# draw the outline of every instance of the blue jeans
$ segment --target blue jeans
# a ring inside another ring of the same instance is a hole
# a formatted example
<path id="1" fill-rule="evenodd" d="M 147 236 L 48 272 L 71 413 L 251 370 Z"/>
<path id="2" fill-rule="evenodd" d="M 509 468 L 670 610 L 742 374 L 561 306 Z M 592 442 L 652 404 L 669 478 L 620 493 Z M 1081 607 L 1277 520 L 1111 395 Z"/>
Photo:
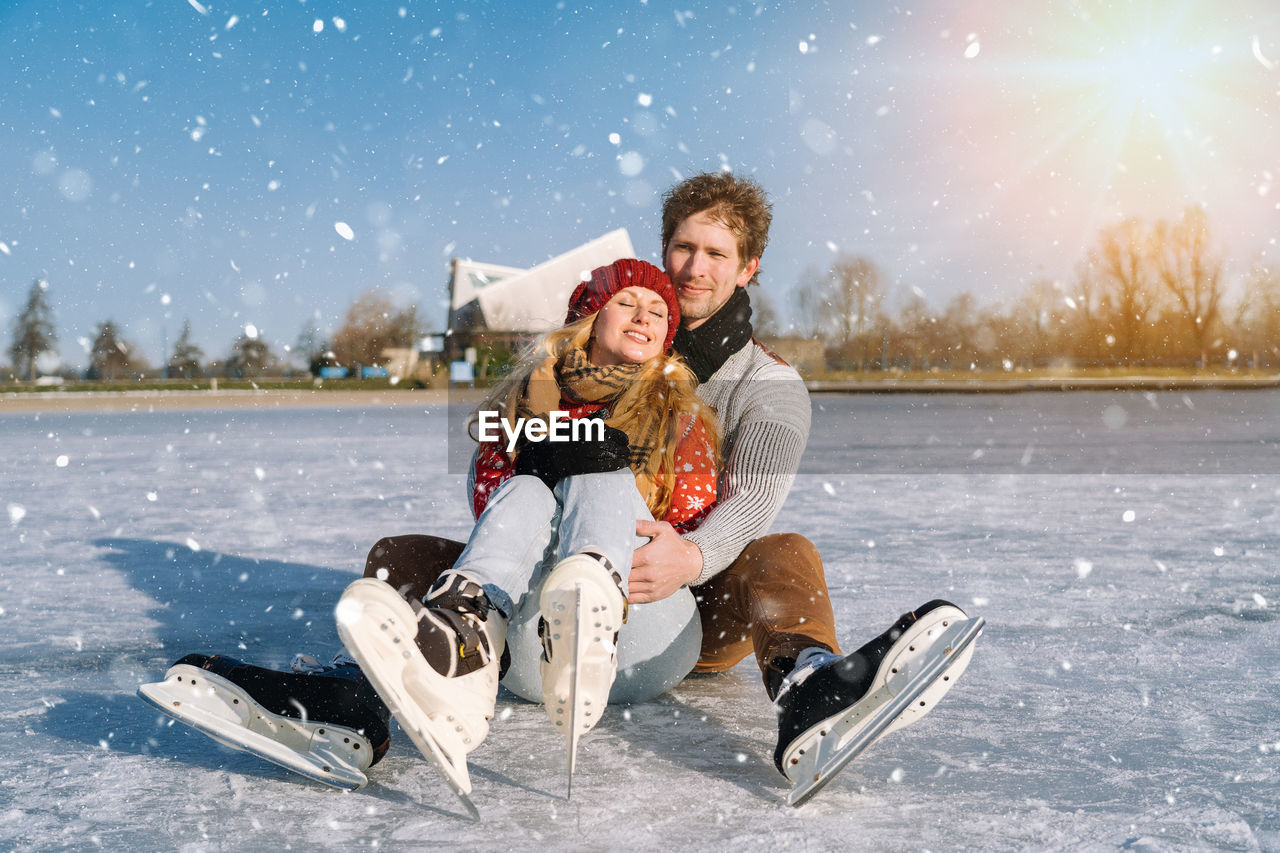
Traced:
<path id="1" fill-rule="evenodd" d="M 509 617 L 507 643 L 512 662 L 502 684 L 521 698 L 541 702 L 541 643 L 537 635 L 540 586 L 557 562 L 590 546 L 605 553 L 623 578 L 625 588 L 635 548 L 649 541 L 635 534 L 636 520 L 652 518 L 638 491 L 630 469 L 574 476 L 562 479 L 552 490 L 536 477 L 521 475 L 508 480 L 489 500 L 454 568 L 482 584 L 493 603 Z M 668 690 L 692 670 L 701 646 L 701 627 L 692 593 L 684 589 L 662 601 L 632 606 L 618 639 L 618 675 L 610 695 L 611 703 L 643 702 Z"/>

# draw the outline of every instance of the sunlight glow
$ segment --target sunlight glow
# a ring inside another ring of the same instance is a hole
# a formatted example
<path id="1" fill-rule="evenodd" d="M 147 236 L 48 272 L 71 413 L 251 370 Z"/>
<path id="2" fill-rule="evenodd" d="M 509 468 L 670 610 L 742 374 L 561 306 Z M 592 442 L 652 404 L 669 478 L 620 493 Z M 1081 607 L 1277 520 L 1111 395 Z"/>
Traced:
<path id="1" fill-rule="evenodd" d="M 1201 0 L 1171 0 L 1167 3 L 1108 3 L 1078 0 L 1067 9 L 1025 5 L 1008 31 L 1017 34 L 1001 42 L 984 37 L 984 50 L 973 62 L 980 71 L 946 91 L 955 138 L 985 140 L 962 165 L 971 174 L 986 180 L 992 192 L 968 199 L 973 210 L 1001 207 L 1021 215 L 1028 234 L 1053 245 L 1086 246 L 1101 224 L 1126 217 L 1167 218 L 1194 204 L 1219 212 L 1234 209 L 1243 189 L 1254 199 L 1269 182 L 1258 167 L 1258 154 L 1272 133 L 1260 131 L 1259 115 L 1267 112 L 1277 93 L 1264 48 L 1269 42 L 1227 25 L 1215 4 Z"/>
<path id="2" fill-rule="evenodd" d="M 1147 32 L 1116 34 L 1113 40 L 1099 45 L 1099 56 L 1092 69 L 1092 85 L 1082 92 L 1081 105 L 1086 111 L 1105 115 L 1102 129 L 1122 148 L 1127 142 L 1139 142 L 1145 150 L 1136 153 L 1160 156 L 1160 143 L 1169 144 L 1177 137 L 1194 138 L 1192 116 L 1205 113 L 1215 95 L 1201 88 L 1212 68 L 1217 51 L 1210 46 L 1192 44 L 1173 31 Z M 1153 138 L 1133 140 L 1133 135 L 1146 130 Z"/>

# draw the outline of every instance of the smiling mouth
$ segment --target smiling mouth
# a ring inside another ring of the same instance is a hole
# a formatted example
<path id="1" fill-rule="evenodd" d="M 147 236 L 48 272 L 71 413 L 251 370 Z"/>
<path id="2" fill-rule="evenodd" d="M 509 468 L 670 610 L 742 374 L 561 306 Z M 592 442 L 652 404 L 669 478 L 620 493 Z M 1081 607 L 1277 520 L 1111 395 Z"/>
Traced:
<path id="1" fill-rule="evenodd" d="M 652 340 L 650 337 L 639 332 L 633 331 L 629 331 L 624 333 L 625 336 L 638 342 L 647 344 Z"/>

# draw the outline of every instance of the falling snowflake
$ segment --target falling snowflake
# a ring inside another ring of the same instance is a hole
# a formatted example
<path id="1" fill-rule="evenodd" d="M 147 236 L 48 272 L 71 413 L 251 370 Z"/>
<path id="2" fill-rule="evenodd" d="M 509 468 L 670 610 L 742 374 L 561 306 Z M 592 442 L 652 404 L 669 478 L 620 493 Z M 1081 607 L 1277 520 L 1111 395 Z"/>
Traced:
<path id="1" fill-rule="evenodd" d="M 1277 63 L 1269 59 L 1263 54 L 1259 37 L 1255 34 L 1252 38 L 1252 51 L 1255 58 L 1268 70 L 1275 70 L 1277 67 Z"/>

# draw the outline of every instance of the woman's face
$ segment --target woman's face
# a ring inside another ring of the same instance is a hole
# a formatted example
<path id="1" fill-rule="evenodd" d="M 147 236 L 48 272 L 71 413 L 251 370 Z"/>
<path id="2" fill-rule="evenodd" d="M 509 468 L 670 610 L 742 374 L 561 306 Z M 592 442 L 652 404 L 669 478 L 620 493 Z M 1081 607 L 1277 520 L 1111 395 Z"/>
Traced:
<path id="1" fill-rule="evenodd" d="M 590 361 L 599 367 L 647 361 L 661 353 L 668 328 L 668 311 L 666 303 L 661 296 L 649 289 L 630 285 L 617 293 L 597 312 L 589 354 Z"/>

